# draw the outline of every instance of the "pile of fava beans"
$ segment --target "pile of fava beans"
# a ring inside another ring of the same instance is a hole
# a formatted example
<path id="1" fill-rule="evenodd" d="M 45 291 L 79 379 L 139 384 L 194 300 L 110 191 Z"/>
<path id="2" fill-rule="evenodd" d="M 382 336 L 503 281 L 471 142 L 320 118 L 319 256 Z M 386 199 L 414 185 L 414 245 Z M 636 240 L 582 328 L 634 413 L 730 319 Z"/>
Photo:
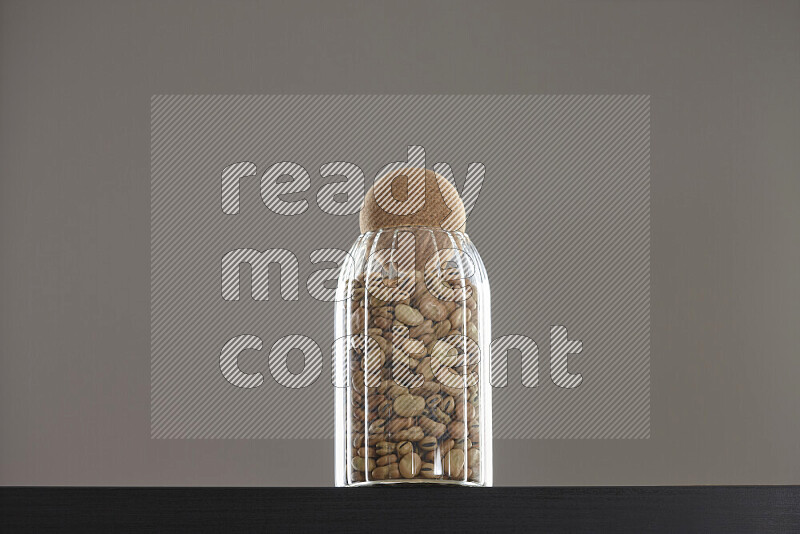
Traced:
<path id="1" fill-rule="evenodd" d="M 416 283 L 404 299 L 383 301 L 366 289 L 363 276 L 351 281 L 352 293 L 347 307 L 350 333 L 348 407 L 347 412 L 349 433 L 350 483 L 374 481 L 400 482 L 419 481 L 452 481 L 481 483 L 480 374 L 478 292 L 469 280 L 460 279 L 453 282 L 426 280 L 420 271 L 414 273 Z M 433 282 L 448 292 L 435 290 L 431 289 Z"/>

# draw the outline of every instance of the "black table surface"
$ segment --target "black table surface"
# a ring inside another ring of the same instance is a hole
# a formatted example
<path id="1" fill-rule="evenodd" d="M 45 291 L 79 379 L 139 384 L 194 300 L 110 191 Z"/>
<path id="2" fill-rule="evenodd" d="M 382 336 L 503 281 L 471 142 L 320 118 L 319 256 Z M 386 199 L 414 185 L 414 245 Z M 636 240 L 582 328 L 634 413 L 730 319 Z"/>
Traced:
<path id="1" fill-rule="evenodd" d="M 314 488 L 0 488 L 3 532 L 32 531 L 39 532 L 72 530 L 110 532 L 205 532 L 295 531 L 446 532 L 455 531 L 480 532 L 800 532 L 800 486 L 601 487 L 528 487 L 480 488 L 397 486 L 348 489 Z"/>

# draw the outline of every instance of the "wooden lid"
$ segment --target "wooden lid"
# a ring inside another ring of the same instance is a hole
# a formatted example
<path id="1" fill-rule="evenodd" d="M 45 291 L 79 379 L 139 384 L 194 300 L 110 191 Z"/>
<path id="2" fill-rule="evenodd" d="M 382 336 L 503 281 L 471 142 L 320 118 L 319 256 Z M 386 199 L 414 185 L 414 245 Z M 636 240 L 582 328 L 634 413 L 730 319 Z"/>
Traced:
<path id="1" fill-rule="evenodd" d="M 360 228 L 362 233 L 388 228 L 411 226 L 438 228 L 451 231 L 465 232 L 465 209 L 456 189 L 447 179 L 428 169 L 414 168 L 406 168 L 396 170 L 377 180 L 366 194 L 360 215 Z"/>

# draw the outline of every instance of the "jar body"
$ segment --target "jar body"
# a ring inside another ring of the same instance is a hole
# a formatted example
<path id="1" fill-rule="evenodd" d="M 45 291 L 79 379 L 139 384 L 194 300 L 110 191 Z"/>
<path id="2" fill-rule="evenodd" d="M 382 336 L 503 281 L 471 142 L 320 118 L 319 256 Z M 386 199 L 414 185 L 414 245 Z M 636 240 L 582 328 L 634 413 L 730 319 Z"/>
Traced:
<path id="1" fill-rule="evenodd" d="M 485 269 L 475 247 L 464 233 L 421 227 L 400 227 L 362 234 L 357 240 L 339 276 L 335 318 L 336 451 L 336 486 L 349 486 L 394 483 L 428 483 L 490 486 L 492 482 L 490 359 L 490 294 Z"/>

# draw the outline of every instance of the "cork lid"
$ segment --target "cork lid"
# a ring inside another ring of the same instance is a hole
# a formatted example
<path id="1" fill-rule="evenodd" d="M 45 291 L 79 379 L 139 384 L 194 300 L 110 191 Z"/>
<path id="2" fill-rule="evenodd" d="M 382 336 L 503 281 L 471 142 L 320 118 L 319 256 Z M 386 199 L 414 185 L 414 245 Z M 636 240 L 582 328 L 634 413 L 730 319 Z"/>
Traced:
<path id="1" fill-rule="evenodd" d="M 445 230 L 464 232 L 466 219 L 464 205 L 455 187 L 445 178 L 429 169 L 417 168 L 403 168 L 392 172 L 376 180 L 367 193 L 360 214 L 360 228 L 363 233 L 389 228 L 412 226 L 438 228 Z"/>

